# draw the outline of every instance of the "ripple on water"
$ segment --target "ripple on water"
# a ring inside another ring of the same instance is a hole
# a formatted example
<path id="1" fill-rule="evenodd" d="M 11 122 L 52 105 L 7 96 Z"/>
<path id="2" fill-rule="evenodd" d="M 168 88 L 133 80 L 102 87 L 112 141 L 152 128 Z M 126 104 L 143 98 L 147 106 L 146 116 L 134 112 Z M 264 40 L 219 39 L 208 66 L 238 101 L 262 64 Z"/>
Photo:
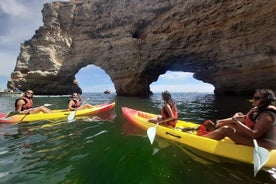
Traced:
<path id="1" fill-rule="evenodd" d="M 9 174 L 9 172 L 4 172 L 0 173 L 0 178 L 5 176 Z"/>
<path id="2" fill-rule="evenodd" d="M 263 171 L 256 178 L 252 178 L 252 167 L 245 164 L 226 164 L 216 163 L 208 159 L 208 164 L 203 160 L 196 159 L 180 149 L 169 141 L 162 145 L 158 142 L 164 139 L 156 137 L 155 145 L 150 145 L 145 131 L 127 122 L 121 112 L 121 105 L 155 113 L 160 113 L 160 109 L 163 104 L 160 93 L 149 99 L 126 97 L 116 97 L 116 106 L 115 111 L 117 116 L 115 120 L 98 120 L 94 118 L 79 120 L 69 123 L 65 120 L 36 122 L 17 125 L 0 125 L 0 183 L 10 184 L 23 182 L 30 183 L 137 183 L 222 183 L 272 183 Z M 236 107 L 242 107 L 246 105 L 244 101 L 224 100 L 214 100 L 214 95 L 204 95 L 193 93 L 185 94 L 171 94 L 179 110 L 179 114 L 181 119 L 199 122 L 207 118 L 215 118 L 214 114 L 220 109 L 220 116 L 227 116 L 233 112 L 228 110 L 232 108 L 236 111 Z M 50 103 L 55 104 L 63 104 L 68 98 L 36 98 L 36 104 Z M 103 95 L 99 98 L 95 96 L 89 96 L 92 104 L 112 101 L 109 95 Z M 127 134 L 122 132 L 127 124 Z M 271 176 L 275 176 L 275 170 L 271 170 Z M 225 109 L 225 103 L 230 107 Z M 3 113 L 10 110 L 4 109 Z M 5 108 L 5 104 L 0 107 Z"/>

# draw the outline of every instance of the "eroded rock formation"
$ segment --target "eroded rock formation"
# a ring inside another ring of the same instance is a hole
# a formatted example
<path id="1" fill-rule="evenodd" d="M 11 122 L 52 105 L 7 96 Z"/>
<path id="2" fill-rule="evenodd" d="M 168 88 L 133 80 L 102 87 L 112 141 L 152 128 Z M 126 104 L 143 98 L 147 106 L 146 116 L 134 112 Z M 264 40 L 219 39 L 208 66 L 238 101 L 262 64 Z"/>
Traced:
<path id="1" fill-rule="evenodd" d="M 109 0 L 73 0 L 69 2 L 57 2 L 45 4 L 42 12 L 44 25 L 38 29 L 32 39 L 22 44 L 15 69 L 8 84 L 9 89 L 16 87 L 22 90 L 32 88 L 38 94 L 70 94 L 74 91 L 79 89 L 78 85 L 74 83 L 75 75 L 81 68 L 91 64 L 101 67 L 110 77 L 113 82 L 118 95 L 150 95 L 149 85 L 168 70 L 173 71 L 193 72 L 196 79 L 214 85 L 216 94 L 234 93 L 238 94 L 250 92 L 256 88 L 269 88 L 276 89 L 276 63 L 275 59 L 276 29 L 275 23 L 276 17 L 276 1 L 264 0 L 249 0 L 239 1 L 229 0 L 225 1 L 213 0 L 124 0 L 117 1 Z"/>

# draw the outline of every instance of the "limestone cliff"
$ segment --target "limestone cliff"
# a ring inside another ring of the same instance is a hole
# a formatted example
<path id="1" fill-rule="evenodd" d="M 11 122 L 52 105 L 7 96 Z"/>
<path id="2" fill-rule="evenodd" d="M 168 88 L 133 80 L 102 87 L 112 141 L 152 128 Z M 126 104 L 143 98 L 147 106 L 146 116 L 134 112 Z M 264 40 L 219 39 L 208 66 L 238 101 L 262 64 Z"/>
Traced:
<path id="1" fill-rule="evenodd" d="M 101 67 L 110 77 L 113 82 L 118 95 L 150 95 L 149 85 L 168 70 L 173 71 L 193 72 L 196 79 L 214 85 L 216 94 L 238 94 L 250 92 L 256 88 L 269 88 L 276 89 L 276 63 L 275 59 L 276 29 L 275 23 L 276 17 L 276 1 L 264 0 L 245 0 L 241 1 L 227 0 L 138 0 L 73 0 L 69 2 L 57 2 L 45 4 L 42 11 L 44 25 L 38 29 L 32 39 L 22 44 L 15 69 L 8 84 L 9 89 L 17 87 L 22 90 L 31 88 L 38 94 L 71 94 L 74 90 L 81 90 L 74 81 L 75 75 L 81 68 L 91 64 Z"/>

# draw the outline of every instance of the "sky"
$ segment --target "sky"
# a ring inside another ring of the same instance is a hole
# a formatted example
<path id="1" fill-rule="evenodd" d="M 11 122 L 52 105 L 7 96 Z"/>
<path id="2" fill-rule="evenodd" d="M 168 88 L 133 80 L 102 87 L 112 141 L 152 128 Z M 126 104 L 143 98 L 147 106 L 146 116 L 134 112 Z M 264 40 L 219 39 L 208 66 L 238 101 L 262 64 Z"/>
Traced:
<path id="1" fill-rule="evenodd" d="M 56 0 L 0 0 L 0 92 L 7 88 L 7 82 L 16 65 L 16 59 L 20 52 L 20 45 L 26 41 L 32 38 L 36 31 L 42 24 L 42 15 L 41 11 L 44 3 L 53 2 Z M 150 86 L 151 92 L 160 92 L 168 89 L 171 92 L 208 92 L 212 93 L 214 89 L 212 85 L 204 83 L 193 78 L 192 73 L 176 72 L 172 72 L 168 71 L 167 73 L 159 76 L 158 81 L 152 83 Z M 83 68 L 75 75 L 83 92 L 102 92 L 107 89 L 115 92 L 114 84 L 112 82 L 109 76 L 99 67 L 92 65 Z"/>

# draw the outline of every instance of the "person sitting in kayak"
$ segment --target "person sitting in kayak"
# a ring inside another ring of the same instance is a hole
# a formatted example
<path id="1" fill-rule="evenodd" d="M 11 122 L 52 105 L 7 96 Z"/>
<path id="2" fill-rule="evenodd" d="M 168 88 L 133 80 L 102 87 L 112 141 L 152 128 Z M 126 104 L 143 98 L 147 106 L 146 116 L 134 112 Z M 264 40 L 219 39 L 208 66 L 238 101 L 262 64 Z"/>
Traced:
<path id="1" fill-rule="evenodd" d="M 15 102 L 15 111 L 20 113 L 31 114 L 39 113 L 41 112 L 46 113 L 50 113 L 51 111 L 51 110 L 44 106 L 37 107 L 33 108 L 33 96 L 34 94 L 32 90 L 26 90 L 21 98 L 17 99 Z"/>
<path id="2" fill-rule="evenodd" d="M 169 126 L 175 127 L 176 123 L 177 123 L 178 115 L 177 108 L 175 102 L 172 100 L 171 95 L 169 92 L 170 91 L 166 91 L 162 92 L 162 98 L 164 102 L 164 104 L 161 110 L 161 115 L 159 115 L 153 118 L 149 119 L 149 122 L 156 123 L 164 123 Z"/>
<path id="3" fill-rule="evenodd" d="M 276 99 L 273 91 L 268 89 L 257 89 L 255 92 L 252 103 L 253 108 L 245 116 L 241 113 L 236 113 L 233 117 L 217 121 L 216 127 L 217 129 L 203 136 L 214 139 L 220 140 L 227 136 L 228 137 L 238 144 L 242 144 L 246 145 L 253 146 L 253 139 L 257 140 L 259 145 L 265 147 L 269 149 L 276 148 L 276 108 L 274 103 Z"/>
<path id="4" fill-rule="evenodd" d="M 86 103 L 81 105 L 82 98 L 81 98 L 80 94 L 76 93 L 73 93 L 68 102 L 68 109 L 73 110 L 80 110 L 90 108 L 94 107 L 91 105 Z"/>

